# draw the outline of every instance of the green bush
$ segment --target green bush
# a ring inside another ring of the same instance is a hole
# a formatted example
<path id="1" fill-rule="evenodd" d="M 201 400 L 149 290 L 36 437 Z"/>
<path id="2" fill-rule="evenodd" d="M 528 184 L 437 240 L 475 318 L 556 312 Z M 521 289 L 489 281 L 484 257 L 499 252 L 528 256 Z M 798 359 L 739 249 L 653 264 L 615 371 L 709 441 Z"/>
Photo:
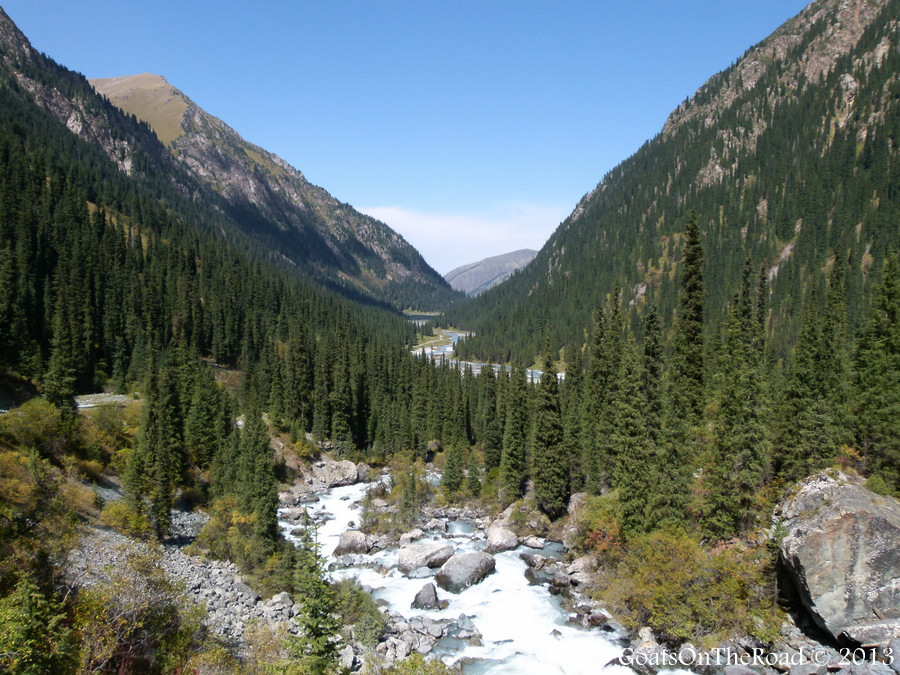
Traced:
<path id="1" fill-rule="evenodd" d="M 72 631 L 67 626 L 66 618 L 54 598 L 46 596 L 28 576 L 22 576 L 10 595 L 0 600 L 0 668 L 3 672 L 35 674 L 75 672 L 77 649 Z"/>
<path id="2" fill-rule="evenodd" d="M 387 624 L 387 620 L 370 594 L 364 591 L 355 580 L 347 579 L 335 584 L 337 610 L 341 617 L 344 625 L 354 626 L 354 636 L 363 645 L 375 649 Z"/>
<path id="3" fill-rule="evenodd" d="M 650 626 L 659 640 L 672 646 L 687 641 L 710 646 L 734 634 L 750 634 L 763 639 L 770 637 L 772 626 L 780 626 L 765 579 L 770 559 L 766 547 L 742 549 L 737 548 L 712 550 L 703 547 L 697 540 L 678 529 L 661 530 L 629 540 L 628 549 L 615 571 L 616 582 L 601 591 L 602 598 L 630 629 Z"/>
<path id="4" fill-rule="evenodd" d="M 103 524 L 127 535 L 131 536 L 144 537 L 150 535 L 151 527 L 146 515 L 140 512 L 128 500 L 120 499 L 108 503 L 104 506 L 100 514 L 100 520 Z"/>

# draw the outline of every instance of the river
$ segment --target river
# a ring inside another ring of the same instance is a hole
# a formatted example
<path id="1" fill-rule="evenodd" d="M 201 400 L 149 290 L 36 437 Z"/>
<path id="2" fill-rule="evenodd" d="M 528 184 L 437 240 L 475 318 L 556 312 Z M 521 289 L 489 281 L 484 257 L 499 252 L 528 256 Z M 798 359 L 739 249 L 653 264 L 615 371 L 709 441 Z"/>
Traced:
<path id="1" fill-rule="evenodd" d="M 439 361 L 445 359 L 452 365 L 458 364 L 462 367 L 469 366 L 476 375 L 480 373 L 483 368 L 492 368 L 496 374 L 501 366 L 483 362 L 461 361 L 454 357 L 454 348 L 459 339 L 468 335 L 468 332 L 448 329 L 435 329 L 435 336 L 445 336 L 450 339 L 450 344 L 445 343 L 432 346 L 415 346 L 412 351 L 417 354 L 426 354 Z M 542 374 L 542 370 L 529 368 L 527 372 L 527 377 L 530 381 L 539 382 Z M 564 373 L 558 373 L 558 378 L 564 378 Z M 510 367 L 506 365 L 506 370 L 510 372 Z"/>
<path id="2" fill-rule="evenodd" d="M 420 578 L 409 579 L 397 569 L 398 548 L 390 548 L 367 557 L 379 567 L 351 567 L 332 571 L 333 580 L 351 577 L 372 589 L 374 597 L 383 599 L 391 609 L 407 618 L 420 614 L 435 619 L 455 619 L 462 614 L 469 616 L 482 635 L 482 646 L 476 646 L 460 641 L 444 641 L 435 651 L 448 665 L 463 660 L 466 675 L 510 673 L 542 675 L 557 674 L 576 675 L 599 672 L 603 666 L 622 654 L 622 648 L 608 639 L 609 635 L 597 629 L 587 630 L 567 623 L 568 615 L 561 607 L 558 598 L 550 595 L 545 585 L 529 585 L 524 575 L 526 567 L 518 553 L 530 550 L 521 546 L 515 550 L 495 554 L 496 571 L 481 582 L 457 594 L 439 589 L 440 598 L 450 601 L 446 610 L 410 610 L 411 600 L 428 580 Z M 330 489 L 321 495 L 319 501 L 306 507 L 317 522 L 327 518 L 317 531 L 321 554 L 330 562 L 342 532 L 360 521 L 360 502 L 368 485 L 358 484 Z M 452 543 L 456 552 L 482 550 L 485 544 L 484 534 L 461 521 L 449 522 L 446 540 Z M 633 675 L 632 670 L 619 666 L 611 666 L 603 672 Z M 282 527 L 286 535 L 294 526 L 284 521 Z"/>

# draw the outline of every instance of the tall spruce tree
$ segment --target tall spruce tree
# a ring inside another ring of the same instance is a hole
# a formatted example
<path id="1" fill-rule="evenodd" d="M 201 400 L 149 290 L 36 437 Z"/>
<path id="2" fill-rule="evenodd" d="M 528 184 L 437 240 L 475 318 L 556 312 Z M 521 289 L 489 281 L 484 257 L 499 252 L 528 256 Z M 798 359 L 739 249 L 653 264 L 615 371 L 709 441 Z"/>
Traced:
<path id="1" fill-rule="evenodd" d="M 176 376 L 167 354 L 163 354 L 158 364 L 151 364 L 143 405 L 137 446 L 130 459 L 126 474 L 126 487 L 138 504 L 145 498 L 149 499 L 155 532 L 161 538 L 168 534 L 171 524 L 170 511 L 174 501 L 175 488 L 180 484 L 185 465 L 182 412 L 178 401 Z"/>
<path id="2" fill-rule="evenodd" d="M 513 367 L 506 399 L 506 418 L 500 467 L 503 499 L 509 504 L 522 496 L 526 478 L 526 465 L 529 415 L 526 370 L 523 365 L 519 364 Z"/>
<path id="3" fill-rule="evenodd" d="M 758 323 L 755 319 L 750 296 L 750 265 L 745 270 L 741 293 L 735 302 L 726 323 L 724 353 L 724 383 L 716 419 L 712 460 L 703 471 L 703 526 L 705 534 L 714 539 L 724 539 L 743 533 L 753 526 L 759 513 L 758 496 L 767 473 L 770 451 L 768 432 L 768 408 L 761 382 L 761 366 L 758 356 Z"/>
<path id="4" fill-rule="evenodd" d="M 671 354 L 664 384 L 665 395 L 663 419 L 664 435 L 659 447 L 659 464 L 662 469 L 659 479 L 659 489 L 653 496 L 653 511 L 662 523 L 681 524 L 685 519 L 696 454 L 695 428 L 701 423 L 705 397 L 704 380 L 704 320 L 705 288 L 703 271 L 704 257 L 697 214 L 692 209 L 687 224 L 682 258 L 677 312 L 674 323 Z"/>
<path id="5" fill-rule="evenodd" d="M 883 481 L 889 491 L 900 495 L 900 262 L 896 253 L 889 256 L 885 262 L 880 285 L 876 293 L 869 320 L 860 336 L 855 357 L 856 369 L 854 405 L 856 442 L 865 460 L 867 472 Z"/>
<path id="6" fill-rule="evenodd" d="M 566 512 L 569 497 L 568 470 L 565 455 L 565 449 L 559 398 L 558 382 L 548 338 L 545 344 L 542 361 L 543 371 L 538 389 L 534 413 L 534 432 L 532 448 L 532 473 L 537 507 L 553 520 Z"/>
<path id="7" fill-rule="evenodd" d="M 656 488 L 653 480 L 656 473 L 654 450 L 648 434 L 647 417 L 645 412 L 647 404 L 644 373 L 633 339 L 629 339 L 624 348 L 617 392 L 611 403 L 614 423 L 611 440 L 618 450 L 616 460 L 615 481 L 622 510 L 622 528 L 627 537 L 651 530 L 655 524 L 649 510 L 651 496 Z"/>

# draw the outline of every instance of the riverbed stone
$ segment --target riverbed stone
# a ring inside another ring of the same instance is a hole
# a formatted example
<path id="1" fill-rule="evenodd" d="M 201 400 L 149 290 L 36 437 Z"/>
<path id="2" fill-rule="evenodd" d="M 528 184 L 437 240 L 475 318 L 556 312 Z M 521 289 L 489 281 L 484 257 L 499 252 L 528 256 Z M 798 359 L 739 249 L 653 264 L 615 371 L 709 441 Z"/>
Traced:
<path id="1" fill-rule="evenodd" d="M 445 542 L 431 540 L 411 543 L 400 548 L 398 559 L 398 568 L 406 574 L 420 567 L 441 567 L 453 554 L 453 545 Z"/>
<path id="2" fill-rule="evenodd" d="M 521 543 L 527 547 L 538 550 L 542 550 L 545 544 L 545 540 L 540 537 L 531 535 L 523 538 Z"/>
<path id="3" fill-rule="evenodd" d="M 399 541 L 400 546 L 408 545 L 414 541 L 421 539 L 424 535 L 423 530 L 419 528 L 415 528 L 401 535 Z"/>
<path id="4" fill-rule="evenodd" d="M 787 533 L 781 544 L 781 561 L 797 589 L 800 601 L 814 622 L 839 642 L 850 646 L 854 643 L 886 646 L 890 640 L 900 638 L 900 504 L 895 499 L 878 495 L 866 489 L 861 479 L 836 471 L 820 472 L 802 482 L 799 490 L 775 511 Z"/>
<path id="5" fill-rule="evenodd" d="M 526 564 L 529 568 L 533 568 L 535 570 L 540 570 L 545 561 L 545 557 L 541 554 L 525 552 L 521 552 L 519 556 Z"/>
<path id="6" fill-rule="evenodd" d="M 339 543 L 334 551 L 334 556 L 339 557 L 346 554 L 364 554 L 368 552 L 370 547 L 366 535 L 360 531 L 356 530 L 347 530 L 340 535 Z"/>
<path id="7" fill-rule="evenodd" d="M 500 552 L 510 550 L 516 548 L 518 544 L 518 539 L 515 533 L 511 530 L 500 524 L 495 523 L 487 530 L 487 542 L 484 550 L 488 553 Z"/>
<path id="8" fill-rule="evenodd" d="M 429 582 L 422 587 L 417 593 L 411 604 L 411 608 L 416 609 L 422 609 L 427 610 L 439 608 L 440 602 L 434 584 Z"/>
<path id="9" fill-rule="evenodd" d="M 435 578 L 440 587 L 454 593 L 458 593 L 479 582 L 495 570 L 496 564 L 492 555 L 482 552 L 471 552 L 467 553 L 454 554 L 441 567 Z"/>
<path id="10" fill-rule="evenodd" d="M 578 558 L 568 565 L 566 569 L 571 584 L 576 585 L 587 585 L 592 579 L 592 574 L 596 567 L 596 561 L 593 556 L 586 555 Z"/>
<path id="11" fill-rule="evenodd" d="M 355 484 L 358 480 L 358 472 L 356 464 L 349 460 L 336 461 L 328 459 L 315 463 L 312 470 L 315 478 L 329 488 Z"/>

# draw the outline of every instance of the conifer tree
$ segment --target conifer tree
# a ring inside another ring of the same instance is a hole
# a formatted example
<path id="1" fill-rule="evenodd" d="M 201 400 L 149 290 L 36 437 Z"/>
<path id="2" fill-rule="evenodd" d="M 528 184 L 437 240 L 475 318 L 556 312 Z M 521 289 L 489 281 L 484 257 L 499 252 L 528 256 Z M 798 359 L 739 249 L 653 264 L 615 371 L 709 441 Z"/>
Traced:
<path id="1" fill-rule="evenodd" d="M 537 507 L 552 519 L 557 518 L 566 512 L 569 495 L 568 475 L 559 399 L 558 383 L 548 337 L 542 354 L 543 370 L 538 388 L 534 414 L 534 434 L 532 446 L 532 473 Z"/>
<path id="2" fill-rule="evenodd" d="M 292 654 L 300 663 L 302 672 L 314 675 L 324 675 L 333 671 L 337 660 L 337 643 L 335 639 L 341 626 L 336 616 L 337 608 L 333 590 L 325 578 L 324 562 L 319 552 L 313 526 L 307 522 L 297 552 L 297 563 L 294 576 L 294 585 L 302 598 L 301 611 L 297 618 L 301 630 L 299 636 L 290 638 L 289 647 Z"/>
<path id="3" fill-rule="evenodd" d="M 585 471 L 582 461 L 581 445 L 582 433 L 582 404 L 584 393 L 584 380 L 582 358 L 580 346 L 570 342 L 565 351 L 566 369 L 565 378 L 560 388 L 560 394 L 563 422 L 563 433 L 564 453 L 568 469 L 568 480 L 571 492 L 577 491 L 583 488 Z"/>
<path id="4" fill-rule="evenodd" d="M 458 445 L 452 443 L 450 447 L 447 451 L 447 456 L 442 479 L 442 484 L 446 497 L 452 501 L 458 497 L 463 481 L 462 456 L 462 452 Z"/>
<path id="5" fill-rule="evenodd" d="M 126 485 L 134 498 L 138 500 L 145 496 L 149 499 L 155 531 L 160 538 L 168 534 L 171 523 L 170 511 L 174 501 L 175 488 L 180 484 L 185 465 L 182 414 L 178 402 L 176 376 L 165 353 L 158 364 L 151 365 L 143 406 L 137 447 L 131 457 L 126 475 Z"/>
<path id="6" fill-rule="evenodd" d="M 704 397 L 704 311 L 705 289 L 703 271 L 704 257 L 697 214 L 692 210 L 686 227 L 684 248 L 681 263 L 680 287 L 672 341 L 672 351 L 665 379 L 664 436 L 660 444 L 660 457 L 659 464 L 662 469 L 658 491 L 653 497 L 654 503 L 653 510 L 662 523 L 681 524 L 685 518 L 696 453 L 694 429 L 701 422 Z"/>
<path id="7" fill-rule="evenodd" d="M 633 339 L 629 339 L 624 349 L 617 393 L 611 402 L 613 421 L 612 442 L 617 449 L 615 479 L 622 511 L 622 528 L 627 536 L 646 532 L 656 525 L 648 511 L 655 488 L 653 479 L 659 469 L 655 465 L 654 449 L 648 434 L 647 417 L 645 413 L 646 403 L 645 377 Z"/>
<path id="8" fill-rule="evenodd" d="M 526 477 L 526 447 L 528 436 L 528 397 L 525 367 L 519 364 L 513 368 L 506 400 L 506 419 L 500 469 L 501 469 L 502 493 L 507 503 L 514 501 L 522 495 Z"/>
<path id="9" fill-rule="evenodd" d="M 749 275 L 745 274 L 742 291 L 726 323 L 724 385 L 716 419 L 713 457 L 703 474 L 704 497 L 703 524 L 706 535 L 715 539 L 725 539 L 747 531 L 755 522 L 758 512 L 757 498 L 767 472 L 769 453 L 767 407 L 762 388 L 757 350 L 758 341 L 754 336 L 758 323 L 753 319 L 749 296 Z"/>
<path id="10" fill-rule="evenodd" d="M 895 252 L 886 259 L 880 285 L 875 296 L 869 320 L 861 334 L 855 356 L 856 369 L 854 405 L 856 442 L 865 459 L 867 472 L 883 480 L 889 491 L 900 494 L 900 397 L 900 262 Z"/>

